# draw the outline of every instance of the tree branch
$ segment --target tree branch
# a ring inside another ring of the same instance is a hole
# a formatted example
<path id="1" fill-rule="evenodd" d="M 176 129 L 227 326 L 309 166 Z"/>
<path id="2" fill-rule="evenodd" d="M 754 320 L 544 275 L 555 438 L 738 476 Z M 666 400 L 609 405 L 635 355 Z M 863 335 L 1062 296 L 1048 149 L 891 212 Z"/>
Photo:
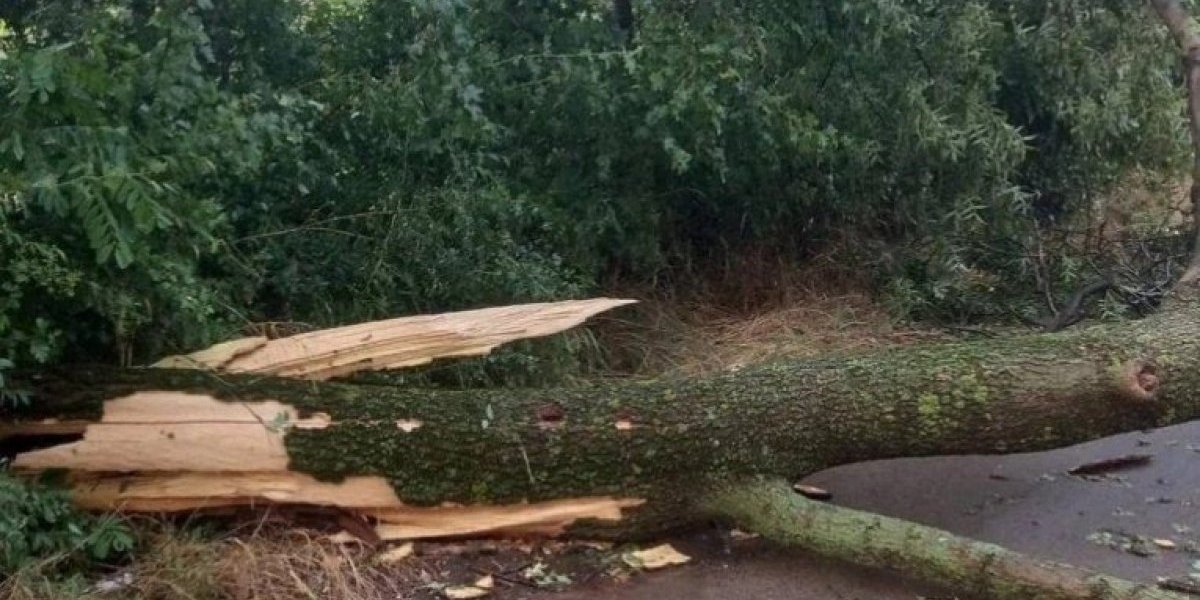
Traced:
<path id="1" fill-rule="evenodd" d="M 1051 332 L 1060 331 L 1079 322 L 1086 316 L 1085 303 L 1091 297 L 1104 292 L 1114 286 L 1110 278 L 1104 277 L 1088 284 L 1077 290 L 1054 316 L 1046 317 L 1032 322 Z"/>
<path id="2" fill-rule="evenodd" d="M 785 481 L 761 479 L 724 488 L 710 499 L 708 506 L 715 516 L 731 520 L 745 530 L 757 533 L 772 541 L 850 563 L 893 571 L 941 585 L 955 592 L 982 600 L 1186 600 L 1187 596 L 1068 565 L 1041 560 L 991 544 L 970 540 L 938 529 L 903 520 L 810 500 L 794 493 Z"/>

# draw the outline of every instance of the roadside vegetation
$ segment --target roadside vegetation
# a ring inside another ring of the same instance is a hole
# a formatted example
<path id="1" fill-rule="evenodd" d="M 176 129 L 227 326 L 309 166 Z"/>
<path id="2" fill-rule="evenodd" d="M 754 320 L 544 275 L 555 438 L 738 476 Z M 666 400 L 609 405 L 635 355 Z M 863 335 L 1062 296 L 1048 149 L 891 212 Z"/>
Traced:
<path id="1" fill-rule="evenodd" d="M 135 365 L 249 332 L 283 332 L 407 314 L 605 294 L 645 299 L 639 308 L 581 333 L 514 346 L 485 359 L 404 374 L 405 381 L 454 386 L 530 385 L 601 376 L 685 375 L 731 369 L 779 355 L 799 356 L 1065 322 L 1078 308 L 1094 319 L 1133 319 L 1154 308 L 1185 262 L 1190 207 L 1180 186 L 1188 154 L 1177 53 L 1158 20 L 1139 2 L 1056 0 L 711 2 L 355 0 L 13 0 L 0 5 L 0 343 L 0 403 L 28 402 L 21 389 L 6 385 L 9 373 L 83 361 Z M 97 566 L 122 565 L 132 550 L 150 556 L 164 583 L 138 598 L 227 598 L 229 581 L 178 582 L 171 561 L 221 565 L 211 553 L 251 551 L 237 539 L 77 515 L 53 487 L 27 487 L 0 474 L 0 565 L 8 575 L 1 589 L 19 599 L 93 593 Z M 332 550 L 313 541 L 289 560 L 327 566 Z M 1074 308 L 1069 298 L 1097 281 L 1107 283 Z M 293 585 L 287 564 L 262 569 Z"/>

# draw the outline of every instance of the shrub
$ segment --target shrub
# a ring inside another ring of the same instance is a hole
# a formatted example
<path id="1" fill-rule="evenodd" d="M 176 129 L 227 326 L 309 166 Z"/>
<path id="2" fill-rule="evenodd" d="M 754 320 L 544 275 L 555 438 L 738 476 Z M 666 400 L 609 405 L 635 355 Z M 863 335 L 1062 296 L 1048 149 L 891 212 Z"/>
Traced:
<path id="1" fill-rule="evenodd" d="M 12 573 L 34 562 L 51 562 L 65 566 L 77 566 L 92 561 L 110 560 L 132 549 L 133 539 L 131 532 L 121 521 L 108 517 L 95 517 L 84 514 L 72 507 L 65 491 L 38 484 L 29 484 L 0 472 L 0 553 L 0 571 Z"/>

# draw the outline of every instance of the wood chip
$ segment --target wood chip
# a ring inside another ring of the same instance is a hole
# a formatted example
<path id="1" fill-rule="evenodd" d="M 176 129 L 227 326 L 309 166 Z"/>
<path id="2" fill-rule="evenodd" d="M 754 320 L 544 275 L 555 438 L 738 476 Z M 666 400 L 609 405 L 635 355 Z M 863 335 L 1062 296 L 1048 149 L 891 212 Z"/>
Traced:
<path id="1" fill-rule="evenodd" d="M 406 433 L 410 433 L 422 427 L 423 423 L 422 421 L 414 419 L 400 419 L 395 422 L 397 428 Z"/>
<path id="2" fill-rule="evenodd" d="M 805 497 L 813 500 L 826 501 L 832 499 L 832 494 L 828 491 L 819 487 L 797 483 L 793 485 L 793 490 Z"/>
<path id="3" fill-rule="evenodd" d="M 1069 475 L 1096 475 L 1147 465 L 1152 459 L 1154 455 L 1142 454 L 1131 454 L 1125 456 L 1082 464 L 1068 471 Z"/>
<path id="4" fill-rule="evenodd" d="M 490 593 L 494 586 L 494 580 L 491 574 L 480 578 L 471 585 L 454 586 L 450 586 L 443 588 L 442 592 L 445 597 L 451 600 L 467 600 L 484 597 Z"/>
<path id="5" fill-rule="evenodd" d="M 684 564 L 690 561 L 691 557 L 681 553 L 668 543 L 647 549 L 629 552 L 623 555 L 624 562 L 634 568 L 646 570 L 654 570 Z"/>
<path id="6" fill-rule="evenodd" d="M 761 536 L 756 533 L 750 533 L 737 529 L 731 529 L 729 533 L 731 541 L 741 541 L 757 539 Z"/>
<path id="7" fill-rule="evenodd" d="M 375 558 L 376 562 L 383 564 L 394 564 L 402 561 L 410 557 L 414 554 L 414 545 L 411 541 L 403 544 L 380 553 Z"/>
<path id="8" fill-rule="evenodd" d="M 1154 539 L 1153 543 L 1160 548 L 1167 550 L 1174 550 L 1177 546 L 1175 542 L 1169 539 L 1161 538 L 1159 539 Z"/>
<path id="9" fill-rule="evenodd" d="M 350 545 L 352 544 L 365 545 L 361 539 L 348 532 L 348 531 L 343 530 L 334 534 L 326 536 L 326 540 L 332 543 L 340 545 Z"/>
<path id="10" fill-rule="evenodd" d="M 449 586 L 442 590 L 444 596 L 451 600 L 468 600 L 487 596 L 491 591 L 473 586 Z"/>

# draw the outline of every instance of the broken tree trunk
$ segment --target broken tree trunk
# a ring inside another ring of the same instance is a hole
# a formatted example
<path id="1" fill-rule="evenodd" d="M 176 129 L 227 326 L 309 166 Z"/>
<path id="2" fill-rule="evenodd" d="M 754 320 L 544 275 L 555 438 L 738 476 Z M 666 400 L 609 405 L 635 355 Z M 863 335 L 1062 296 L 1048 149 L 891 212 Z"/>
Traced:
<path id="1" fill-rule="evenodd" d="M 838 464 L 900 456 L 1029 451 L 1057 447 L 1120 432 L 1192 419 L 1200 415 L 1200 325 L 1193 302 L 1141 321 L 1052 334 L 905 348 L 824 360 L 781 362 L 691 381 L 623 381 L 577 388 L 450 391 L 304 381 L 198 371 L 79 369 L 27 379 L 36 397 L 9 434 L 85 422 L 83 440 L 18 455 L 13 466 L 25 470 L 67 469 L 76 474 L 79 501 L 96 508 L 174 510 L 268 502 L 339 506 L 380 519 L 383 538 L 444 534 L 426 522 L 453 520 L 452 533 L 471 534 L 532 527 L 544 531 L 571 530 L 589 535 L 639 537 L 703 518 L 703 499 L 713 485 L 747 476 L 768 475 L 793 479 Z M 505 519 L 496 520 L 496 505 L 515 505 Z M 486 506 L 490 516 L 474 518 L 471 505 Z"/>
<path id="2" fill-rule="evenodd" d="M 833 557 L 894 569 L 988 599 L 1176 600 L 1174 594 L 1035 560 L 911 524 L 839 509 L 815 509 L 757 478 L 764 475 L 793 479 L 832 465 L 893 456 L 1038 450 L 1128 430 L 1182 421 L 1200 416 L 1200 322 L 1195 279 L 1179 285 L 1168 310 L 1147 320 L 1054 334 L 908 348 L 813 361 L 783 362 L 692 381 L 615 382 L 585 387 L 535 390 L 438 391 L 298 380 L 194 370 L 96 368 L 47 373 L 26 379 L 36 401 L 20 413 L 6 412 L 0 436 L 81 431 L 84 439 L 17 455 L 12 465 L 23 472 L 68 469 L 75 499 L 89 508 L 151 511 L 187 511 L 273 504 L 327 507 L 373 519 L 380 539 L 525 533 L 637 538 L 703 519 L 728 518 L 779 541 Z"/>
<path id="3" fill-rule="evenodd" d="M 1068 600 L 1179 600 L 1176 594 L 1033 559 L 913 524 L 833 507 L 819 508 L 760 475 L 793 479 L 835 464 L 897 456 L 1034 450 L 1064 445 L 1117 432 L 1187 420 L 1200 415 L 1200 329 L 1194 284 L 1182 285 L 1171 309 L 1143 321 L 1044 335 L 907 348 L 814 361 L 783 362 L 692 381 L 613 382 L 605 385 L 543 390 L 438 391 L 296 380 L 192 370 L 94 368 L 43 374 L 27 379 L 36 399 L 21 414 L 5 413 L 9 434 L 64 431 L 64 425 L 80 424 L 84 439 L 18 455 L 12 465 L 19 470 L 68 469 L 77 501 L 90 508 L 171 511 L 276 504 L 332 507 L 371 518 L 381 539 L 513 533 L 637 538 L 718 516 L 783 543 L 929 580 L 978 598 Z"/>

